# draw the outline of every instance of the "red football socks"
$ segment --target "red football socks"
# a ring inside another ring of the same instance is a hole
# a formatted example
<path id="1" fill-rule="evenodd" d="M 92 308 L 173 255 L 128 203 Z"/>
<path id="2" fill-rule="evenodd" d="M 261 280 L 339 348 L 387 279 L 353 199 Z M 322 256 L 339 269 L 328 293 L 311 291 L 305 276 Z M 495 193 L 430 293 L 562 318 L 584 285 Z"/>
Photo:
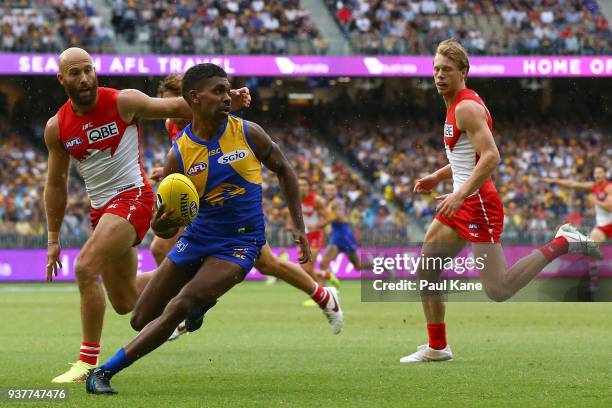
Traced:
<path id="1" fill-rule="evenodd" d="M 311 294 L 311 299 L 317 303 L 323 309 L 329 300 L 329 295 L 324 287 L 320 285 L 317 285 L 317 287 L 312 295 Z"/>
<path id="2" fill-rule="evenodd" d="M 547 244 L 538 249 L 544 255 L 546 259 L 550 262 L 560 256 L 568 253 L 569 244 L 565 237 L 557 237 Z"/>
<path id="3" fill-rule="evenodd" d="M 79 360 L 87 363 L 92 365 L 96 365 L 100 352 L 100 344 L 84 342 L 82 342 L 79 355 Z"/>
<path id="4" fill-rule="evenodd" d="M 445 323 L 434 323 L 432 324 L 427 324 L 427 328 L 429 337 L 429 346 L 434 349 L 439 350 L 444 349 L 447 345 L 445 329 Z"/>

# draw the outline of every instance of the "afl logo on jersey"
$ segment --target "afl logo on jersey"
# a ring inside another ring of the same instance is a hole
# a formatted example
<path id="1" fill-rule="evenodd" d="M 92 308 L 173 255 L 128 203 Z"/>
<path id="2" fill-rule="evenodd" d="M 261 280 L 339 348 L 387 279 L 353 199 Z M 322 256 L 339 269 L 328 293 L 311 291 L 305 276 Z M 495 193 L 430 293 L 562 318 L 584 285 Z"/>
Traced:
<path id="1" fill-rule="evenodd" d="M 189 176 L 193 176 L 198 174 L 201 173 L 206 170 L 208 166 L 207 163 L 203 162 L 200 162 L 193 164 L 189 169 L 187 173 Z"/>
<path id="2" fill-rule="evenodd" d="M 88 141 L 91 143 L 94 143 L 119 135 L 119 130 L 116 122 L 111 122 L 113 123 L 106 124 L 102 126 L 92 129 L 87 132 Z"/>
<path id="3" fill-rule="evenodd" d="M 220 164 L 228 164 L 239 161 L 243 159 L 249 155 L 249 152 L 246 150 L 237 150 L 225 154 L 222 156 L 218 158 L 217 162 Z"/>
<path id="4" fill-rule="evenodd" d="M 65 148 L 68 149 L 74 148 L 82 144 L 83 143 L 83 139 L 80 137 L 75 137 L 69 140 L 64 143 Z"/>

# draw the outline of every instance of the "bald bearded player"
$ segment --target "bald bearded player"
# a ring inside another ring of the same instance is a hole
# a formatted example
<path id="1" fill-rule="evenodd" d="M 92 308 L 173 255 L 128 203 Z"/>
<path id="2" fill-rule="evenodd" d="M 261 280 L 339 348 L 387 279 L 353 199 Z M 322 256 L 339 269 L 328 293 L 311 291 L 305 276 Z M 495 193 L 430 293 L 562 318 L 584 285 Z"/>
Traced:
<path id="1" fill-rule="evenodd" d="M 135 247 L 143 238 L 150 226 L 154 201 L 154 195 L 143 171 L 140 154 L 140 119 L 158 119 L 172 117 L 189 119 L 193 113 L 183 98 L 152 98 L 135 89 L 121 90 L 99 87 L 95 70 L 91 57 L 84 49 L 70 47 L 60 55 L 58 79 L 70 98 L 47 123 L 44 136 L 49 153 L 47 177 L 44 196 L 48 230 L 47 281 L 52 281 L 61 267 L 60 256 L 60 231 L 64 216 L 67 198 L 67 186 L 70 158 L 74 159 L 84 180 L 91 203 L 90 216 L 93 233 L 81 250 L 74 268 L 80 295 L 81 322 L 83 335 L 78 361 L 65 373 L 54 378 L 51 382 L 60 383 L 84 381 L 89 371 L 96 366 L 99 354 L 105 306 L 104 286 L 114 310 L 121 315 L 131 312 L 139 295 L 150 279 L 150 274 L 137 275 L 137 255 Z M 249 91 L 245 88 L 232 93 L 232 108 L 247 106 L 251 103 Z"/>

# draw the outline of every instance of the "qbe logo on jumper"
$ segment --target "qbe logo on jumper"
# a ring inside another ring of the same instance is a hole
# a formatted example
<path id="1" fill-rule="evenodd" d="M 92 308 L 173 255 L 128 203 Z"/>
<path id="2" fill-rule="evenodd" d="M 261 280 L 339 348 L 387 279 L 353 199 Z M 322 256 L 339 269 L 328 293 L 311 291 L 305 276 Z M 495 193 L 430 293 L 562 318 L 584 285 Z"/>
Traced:
<path id="1" fill-rule="evenodd" d="M 112 122 L 90 130 L 87 133 L 88 142 L 93 143 L 97 142 L 119 135 L 119 130 L 116 122 Z"/>

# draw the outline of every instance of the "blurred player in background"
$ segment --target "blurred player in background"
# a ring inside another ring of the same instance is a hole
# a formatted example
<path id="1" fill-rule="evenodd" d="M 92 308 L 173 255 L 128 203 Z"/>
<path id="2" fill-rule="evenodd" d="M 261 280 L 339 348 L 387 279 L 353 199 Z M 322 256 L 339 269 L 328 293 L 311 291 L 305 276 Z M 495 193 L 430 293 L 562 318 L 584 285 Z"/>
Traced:
<path id="1" fill-rule="evenodd" d="M 324 279 L 329 279 L 337 285 L 339 281 L 335 276 L 329 265 L 340 253 L 345 253 L 356 271 L 363 270 L 372 266 L 368 263 L 362 263 L 357 252 L 357 242 L 349 223 L 345 202 L 339 195 L 336 185 L 330 182 L 325 185 L 324 190 L 328 202 L 327 209 L 327 218 L 321 221 L 317 228 L 323 229 L 326 225 L 331 224 L 331 232 L 329 241 L 320 264 L 320 267 L 324 273 Z"/>
<path id="2" fill-rule="evenodd" d="M 440 182 L 453 178 L 453 193 L 438 197 L 437 215 L 426 234 L 422 251 L 423 258 L 454 258 L 468 242 L 472 243 L 474 258 L 483 260 L 484 267 L 480 271 L 481 280 L 488 296 L 495 301 L 507 300 L 534 278 L 547 264 L 563 254 L 572 253 L 601 257 L 601 253 L 595 243 L 567 224 L 560 227 L 553 240 L 538 250 L 520 260 L 508 270 L 505 257 L 500 241 L 503 225 L 504 212 L 502 203 L 491 177 L 500 162 L 500 156 L 492 134 L 492 118 L 482 99 L 465 84 L 469 70 L 468 56 L 461 44 L 453 40 L 447 40 L 439 43 L 434 60 L 433 68 L 435 84 L 447 107 L 443 138 L 449 164 L 432 174 L 417 181 L 413 191 L 420 193 L 430 193 Z M 418 347 L 416 352 L 400 359 L 402 363 L 451 360 L 454 356 L 446 341 L 445 318 L 445 305 L 440 291 L 421 290 L 421 294 L 430 343 Z M 419 277 L 431 283 L 439 280 L 441 270 L 434 267 L 423 268 L 422 262 L 417 271 Z"/>
<path id="3" fill-rule="evenodd" d="M 606 179 L 606 169 L 602 166 L 595 166 L 593 173 L 593 181 L 581 182 L 568 179 L 544 178 L 543 181 L 550 184 L 556 184 L 562 187 L 592 193 L 593 201 L 595 207 L 596 221 L 594 229 L 591 231 L 590 236 L 592 240 L 598 243 L 602 243 L 612 239 L 612 183 Z M 598 263 L 591 259 L 590 270 L 590 288 L 591 292 L 596 292 L 599 287 Z"/>
<path id="4" fill-rule="evenodd" d="M 70 98 L 47 123 L 44 136 L 49 153 L 47 178 L 44 195 L 48 229 L 47 281 L 51 281 L 60 267 L 60 231 L 66 207 L 68 174 L 70 157 L 74 159 L 84 179 L 91 202 L 90 218 L 94 231 L 80 252 L 75 265 L 75 274 L 81 298 L 81 319 L 83 339 L 78 360 L 67 372 L 52 379 L 57 383 L 84 381 L 88 372 L 97 364 L 105 309 L 104 284 L 111 304 L 117 313 L 126 314 L 132 310 L 140 293 L 152 275 L 144 273 L 136 278 L 137 258 L 135 246 L 141 241 L 150 226 L 154 201 L 154 196 L 144 173 L 140 156 L 140 118 L 191 117 L 191 110 L 183 98 L 164 99 L 152 98 L 137 90 L 120 90 L 99 87 L 92 59 L 87 52 L 79 48 L 69 48 L 60 55 L 58 79 Z M 236 101 L 242 103 L 243 95 L 237 95 Z"/>
<path id="5" fill-rule="evenodd" d="M 202 200 L 197 219 L 188 226 L 143 292 L 131 320 L 133 327 L 142 332 L 102 366 L 92 371 L 87 379 L 86 392 L 98 394 L 113 394 L 117 392 L 109 385 L 112 376 L 163 344 L 181 320 L 202 314 L 216 303 L 217 299 L 242 280 L 252 267 L 265 241 L 265 225 L 262 204 L 262 164 L 276 173 L 293 221 L 293 234 L 302 252 L 300 262 L 308 261 L 310 257 L 299 200 L 299 189 L 296 175 L 282 152 L 259 125 L 229 115 L 230 109 L 229 81 L 224 70 L 213 64 L 198 64 L 185 73 L 182 84 L 183 95 L 193 109 L 193 120 L 176 142 L 167 157 L 164 174 L 183 173 L 193 181 Z M 153 230 L 163 238 L 177 234 L 178 227 L 167 220 L 163 205 L 158 211 L 153 223 Z M 317 301 L 328 303 L 330 309 L 340 313 L 335 288 L 318 288 Z M 199 171 L 190 171 L 195 163 Z"/>
<path id="6" fill-rule="evenodd" d="M 155 236 L 152 241 L 150 247 L 151 252 L 158 267 L 171 249 L 182 232 L 184 228 L 181 228 L 176 236 L 166 239 Z M 158 88 L 158 95 L 162 98 L 174 98 L 181 97 L 181 76 L 177 74 L 171 74 L 161 81 Z M 172 144 L 189 121 L 184 119 L 171 118 L 167 118 L 165 122 L 165 127 L 168 133 L 170 143 Z M 152 170 L 151 179 L 157 181 L 161 181 L 163 173 L 163 167 L 157 167 Z"/>
<path id="7" fill-rule="evenodd" d="M 332 313 L 321 303 L 316 303 L 314 299 L 319 290 L 319 283 L 305 273 L 300 267 L 287 259 L 282 259 L 274 255 L 269 245 L 267 243 L 262 247 L 261 254 L 255 263 L 255 267 L 258 271 L 267 276 L 280 279 L 286 282 L 305 293 L 311 298 L 306 301 L 319 306 L 331 325 L 334 334 L 339 334 L 342 328 L 342 320 L 336 313 Z M 159 267 L 178 239 L 185 229 L 181 227 L 176 235 L 167 239 L 162 238 L 156 235 L 153 240 L 150 249 Z M 163 79 L 159 84 L 158 93 L 162 98 L 171 98 L 182 97 L 181 83 L 182 77 L 176 74 L 172 74 Z M 174 142 L 183 130 L 190 122 L 189 120 L 168 118 L 164 124 L 169 135 L 170 143 Z M 169 338 L 172 342 L 183 334 L 196 330 L 202 325 L 204 316 L 195 323 L 181 322 Z M 159 181 L 163 178 L 163 167 L 156 167 L 152 173 L 152 179 Z"/>
<path id="8" fill-rule="evenodd" d="M 324 228 L 327 217 L 326 203 L 323 198 L 310 189 L 310 182 L 304 177 L 300 177 L 299 182 L 302 204 L 302 210 L 304 217 L 309 245 L 311 249 L 312 257 L 310 262 L 302 265 L 302 268 L 314 279 L 320 284 L 323 285 L 327 278 L 332 285 L 339 289 L 339 281 L 333 273 L 318 271 L 315 268 L 320 250 L 324 248 L 325 244 L 325 235 Z M 312 300 L 308 300 L 303 304 L 306 306 L 314 306 L 315 304 Z"/>

